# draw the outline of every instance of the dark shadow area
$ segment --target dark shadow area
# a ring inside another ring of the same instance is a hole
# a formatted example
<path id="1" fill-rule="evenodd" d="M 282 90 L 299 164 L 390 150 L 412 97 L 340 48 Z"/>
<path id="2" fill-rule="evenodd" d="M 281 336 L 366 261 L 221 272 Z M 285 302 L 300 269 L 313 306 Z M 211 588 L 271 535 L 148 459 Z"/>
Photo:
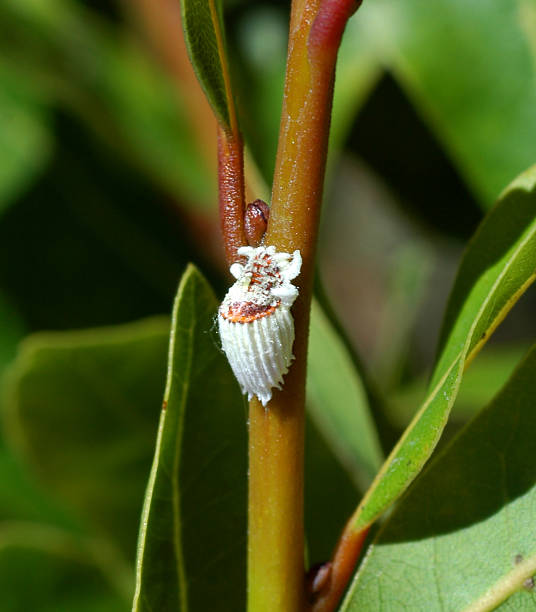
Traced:
<path id="1" fill-rule="evenodd" d="M 65 329 L 124 322 L 154 314 L 169 313 L 182 271 L 188 260 L 196 257 L 198 249 L 190 240 L 176 205 L 155 189 L 131 168 L 121 163 L 104 147 L 98 146 L 81 126 L 68 116 L 59 114 L 57 118 L 57 146 L 54 158 L 46 172 L 19 201 L 3 214 L 0 220 L 0 286 L 21 314 L 29 331 L 43 329 Z M 217 278 L 215 274 L 208 274 L 211 281 Z"/>
<path id="2" fill-rule="evenodd" d="M 108 18 L 118 23 L 123 20 L 120 8 L 120 2 L 108 0 L 82 0 L 82 3 L 96 12 L 100 13 L 100 16 Z"/>
<path id="3" fill-rule="evenodd" d="M 305 471 L 305 523 L 308 557 L 310 566 L 328 560 L 347 520 L 357 505 L 360 495 L 349 476 L 335 457 L 311 419 L 307 417 L 306 426 Z"/>
<path id="4" fill-rule="evenodd" d="M 385 74 L 369 97 L 359 114 L 348 137 L 347 147 L 362 158 L 381 177 L 400 200 L 406 213 L 410 214 L 417 222 L 424 223 L 430 228 L 464 241 L 471 236 L 482 217 L 482 210 L 469 191 L 442 147 L 394 79 L 389 74 Z"/>

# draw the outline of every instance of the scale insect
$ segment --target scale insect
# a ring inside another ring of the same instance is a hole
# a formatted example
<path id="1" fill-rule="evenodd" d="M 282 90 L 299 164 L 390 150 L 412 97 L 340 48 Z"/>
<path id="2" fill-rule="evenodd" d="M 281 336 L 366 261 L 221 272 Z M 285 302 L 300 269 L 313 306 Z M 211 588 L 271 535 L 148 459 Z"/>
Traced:
<path id="1" fill-rule="evenodd" d="M 248 258 L 246 264 L 234 263 L 229 270 L 236 280 L 227 293 L 218 311 L 218 323 L 222 347 L 244 394 L 250 399 L 256 395 L 264 407 L 270 401 L 273 387 L 280 389 L 285 375 L 294 357 L 292 351 L 294 340 L 294 324 L 290 309 L 298 294 L 298 289 L 290 282 L 299 275 L 302 262 L 300 251 L 296 250 L 293 254 L 277 252 L 274 246 L 246 247 L 238 248 L 238 255 Z"/>

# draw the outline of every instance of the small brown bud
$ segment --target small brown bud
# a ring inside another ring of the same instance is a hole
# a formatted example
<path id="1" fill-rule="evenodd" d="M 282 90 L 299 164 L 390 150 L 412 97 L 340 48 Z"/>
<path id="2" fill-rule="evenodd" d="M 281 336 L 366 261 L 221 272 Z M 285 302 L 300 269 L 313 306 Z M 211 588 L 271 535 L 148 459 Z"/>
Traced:
<path id="1" fill-rule="evenodd" d="M 267 226 L 269 215 L 269 206 L 263 201 L 258 199 L 247 205 L 245 215 L 245 234 L 249 246 L 258 247 L 261 243 L 267 228 Z"/>

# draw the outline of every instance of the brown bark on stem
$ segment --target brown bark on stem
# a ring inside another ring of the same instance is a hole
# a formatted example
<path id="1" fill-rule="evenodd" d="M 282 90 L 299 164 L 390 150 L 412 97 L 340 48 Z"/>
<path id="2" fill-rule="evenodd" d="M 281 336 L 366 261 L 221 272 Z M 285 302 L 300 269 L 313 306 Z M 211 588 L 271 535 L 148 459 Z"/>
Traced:
<path id="1" fill-rule="evenodd" d="M 238 248 L 247 244 L 244 229 L 245 199 L 245 191 L 243 161 L 243 147 L 241 139 L 237 132 L 233 133 L 218 125 L 218 172 L 220 220 L 227 262 L 231 264 L 239 258 L 236 252 Z"/>

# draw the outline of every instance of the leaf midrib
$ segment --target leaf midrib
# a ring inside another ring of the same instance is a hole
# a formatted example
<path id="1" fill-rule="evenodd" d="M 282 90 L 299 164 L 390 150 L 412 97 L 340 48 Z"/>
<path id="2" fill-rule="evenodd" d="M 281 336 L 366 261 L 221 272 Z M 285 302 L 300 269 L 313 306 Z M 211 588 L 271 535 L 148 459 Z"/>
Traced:
<path id="1" fill-rule="evenodd" d="M 490 612 L 512 595 L 523 587 L 525 581 L 533 576 L 536 572 L 536 552 L 532 555 L 525 559 L 509 572 L 498 580 L 481 595 L 464 609 L 463 612 Z"/>
<path id="2" fill-rule="evenodd" d="M 180 403 L 179 420 L 177 425 L 177 429 L 172 477 L 172 487 L 174 542 L 175 554 L 177 562 L 177 571 L 178 577 L 180 609 L 184 612 L 188 610 L 187 582 L 185 572 L 185 565 L 182 547 L 182 540 L 180 510 L 180 493 L 178 483 L 179 479 L 180 463 L 186 401 L 189 393 L 193 351 L 193 332 L 197 323 L 197 318 L 195 315 L 195 308 L 192 308 L 192 323 L 186 331 L 187 343 L 187 351 L 186 366 L 183 371 L 183 378 Z"/>
<path id="3" fill-rule="evenodd" d="M 184 298 L 184 290 L 188 282 L 191 270 L 187 270 L 184 275 L 178 293 L 172 317 L 168 353 L 168 363 L 164 401 L 166 408 L 162 410 L 157 436 L 155 452 L 155 460 L 152 466 L 148 484 L 148 491 L 142 512 L 140 536 L 139 540 L 136 567 L 136 584 L 132 612 L 138 612 L 140 599 L 142 591 L 142 576 L 144 565 L 144 557 L 147 534 L 147 527 L 152 508 L 152 501 L 157 475 L 160 465 L 162 438 L 167 417 L 171 392 L 174 383 L 173 376 L 175 357 L 176 333 L 177 328 L 179 304 Z M 192 308 L 192 324 L 187 328 L 180 328 L 187 334 L 187 356 L 182 387 L 182 395 L 180 399 L 180 410 L 176 437 L 175 452 L 172 473 L 172 500 L 174 511 L 174 547 L 177 564 L 177 570 L 179 585 L 179 591 L 178 595 L 182 612 L 186 612 L 188 608 L 187 587 L 184 558 L 182 550 L 181 523 L 179 518 L 180 496 L 177 484 L 180 465 L 180 443 L 182 439 L 185 406 L 190 386 L 189 382 L 192 364 L 193 346 L 192 338 L 197 322 L 195 314 L 195 308 Z"/>

